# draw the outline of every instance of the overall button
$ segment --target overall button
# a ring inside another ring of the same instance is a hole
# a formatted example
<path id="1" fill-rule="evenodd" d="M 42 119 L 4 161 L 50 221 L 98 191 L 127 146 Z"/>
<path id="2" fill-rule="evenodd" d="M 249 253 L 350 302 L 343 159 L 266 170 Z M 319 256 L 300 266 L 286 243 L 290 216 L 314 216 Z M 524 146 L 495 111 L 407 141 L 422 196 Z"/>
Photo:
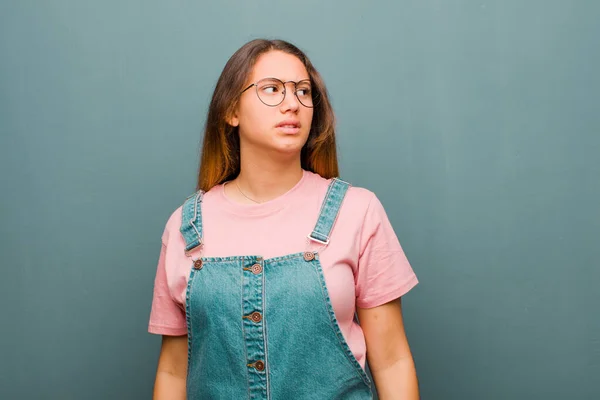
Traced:
<path id="1" fill-rule="evenodd" d="M 259 371 L 263 371 L 265 368 L 265 366 L 263 362 L 261 361 L 256 361 L 254 365 L 255 369 Z"/>
<path id="2" fill-rule="evenodd" d="M 261 273 L 263 268 L 262 267 L 260 264 L 254 264 L 251 269 L 252 273 L 256 275 Z"/>
<path id="3" fill-rule="evenodd" d="M 257 323 L 261 321 L 262 319 L 262 315 L 258 312 L 253 312 L 251 315 L 252 322 L 253 321 Z"/>
<path id="4" fill-rule="evenodd" d="M 313 252 L 306 252 L 305 251 L 304 256 L 305 261 L 311 261 L 315 259 L 315 253 Z"/>
<path id="5" fill-rule="evenodd" d="M 199 270 L 202 268 L 203 263 L 201 259 L 198 259 L 194 261 L 194 269 Z"/>

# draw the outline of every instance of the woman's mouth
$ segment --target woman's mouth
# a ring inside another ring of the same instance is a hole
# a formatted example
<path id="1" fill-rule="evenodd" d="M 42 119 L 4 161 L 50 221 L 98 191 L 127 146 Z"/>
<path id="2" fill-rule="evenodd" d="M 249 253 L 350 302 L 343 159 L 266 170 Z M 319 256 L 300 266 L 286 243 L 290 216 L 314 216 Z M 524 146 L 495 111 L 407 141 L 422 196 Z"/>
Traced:
<path id="1" fill-rule="evenodd" d="M 280 131 L 286 134 L 295 134 L 299 133 L 300 129 L 300 124 L 298 121 L 292 120 L 290 121 L 283 121 L 276 126 Z"/>

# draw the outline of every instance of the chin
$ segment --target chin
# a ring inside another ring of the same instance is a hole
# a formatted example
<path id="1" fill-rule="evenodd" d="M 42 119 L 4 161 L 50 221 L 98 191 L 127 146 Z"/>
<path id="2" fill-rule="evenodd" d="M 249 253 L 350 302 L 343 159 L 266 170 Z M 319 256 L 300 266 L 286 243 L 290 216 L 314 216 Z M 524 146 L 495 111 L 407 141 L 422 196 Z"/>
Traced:
<path id="1" fill-rule="evenodd" d="M 280 136 L 273 139 L 275 139 L 272 143 L 273 147 L 274 147 L 281 151 L 290 152 L 299 152 L 303 147 L 308 139 L 306 135 L 287 135 L 285 136 Z"/>
<path id="2" fill-rule="evenodd" d="M 274 150 L 283 155 L 295 155 L 300 153 L 305 143 L 305 141 L 296 140 L 295 143 L 287 142 L 289 143 L 276 143 L 273 149 Z"/>
<path id="3" fill-rule="evenodd" d="M 303 146 L 278 146 L 275 150 L 278 154 L 289 156 L 293 156 L 301 153 L 302 147 Z"/>

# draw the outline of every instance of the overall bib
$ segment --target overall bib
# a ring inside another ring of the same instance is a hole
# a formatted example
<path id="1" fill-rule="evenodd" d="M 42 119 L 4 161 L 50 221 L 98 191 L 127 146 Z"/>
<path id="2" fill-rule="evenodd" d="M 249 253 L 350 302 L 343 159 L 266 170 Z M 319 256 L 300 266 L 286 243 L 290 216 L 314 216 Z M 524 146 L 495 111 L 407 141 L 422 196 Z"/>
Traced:
<path id="1" fill-rule="evenodd" d="M 266 259 L 258 255 L 222 257 L 201 257 L 192 262 L 186 294 L 186 315 L 188 338 L 187 400 L 206 399 L 257 399 L 290 400 L 300 399 L 333 400 L 372 399 L 371 381 L 351 351 L 341 332 L 330 300 L 318 254 L 307 249 L 302 252 Z M 329 243 L 329 238 L 349 184 L 334 178 L 329 187 L 313 231 L 308 238 L 325 246 Z M 201 205 L 203 192 L 199 191 L 183 204 L 181 232 L 185 240 L 187 254 L 203 244 Z"/>

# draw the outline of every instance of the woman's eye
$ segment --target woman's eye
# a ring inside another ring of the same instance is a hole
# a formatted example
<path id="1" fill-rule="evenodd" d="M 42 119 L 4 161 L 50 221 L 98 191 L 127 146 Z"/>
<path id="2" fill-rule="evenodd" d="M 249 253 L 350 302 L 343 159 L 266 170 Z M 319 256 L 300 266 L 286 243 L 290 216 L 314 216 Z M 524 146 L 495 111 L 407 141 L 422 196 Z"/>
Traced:
<path id="1" fill-rule="evenodd" d="M 266 86 L 262 88 L 262 91 L 266 93 L 267 94 L 273 94 L 279 92 L 279 88 L 277 86 L 271 85 L 273 86 Z"/>
<path id="2" fill-rule="evenodd" d="M 311 93 L 310 88 L 301 88 L 297 90 L 297 94 L 300 96 L 302 96 L 306 97 L 311 95 Z"/>

